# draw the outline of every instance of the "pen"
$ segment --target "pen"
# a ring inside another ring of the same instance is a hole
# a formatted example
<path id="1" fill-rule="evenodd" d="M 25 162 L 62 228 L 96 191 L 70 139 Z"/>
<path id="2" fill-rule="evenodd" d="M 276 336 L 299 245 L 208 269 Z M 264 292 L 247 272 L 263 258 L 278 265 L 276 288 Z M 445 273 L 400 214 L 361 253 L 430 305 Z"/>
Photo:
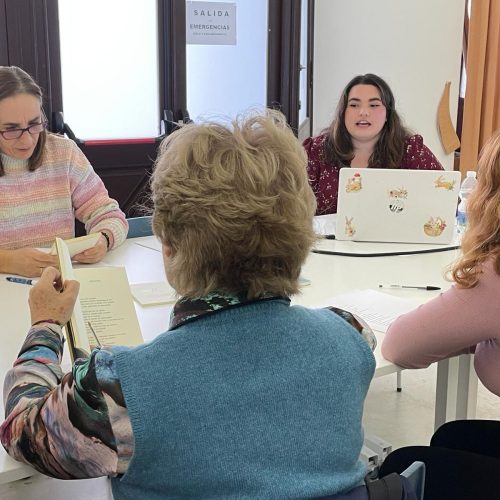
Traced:
<path id="1" fill-rule="evenodd" d="M 95 331 L 90 322 L 87 322 L 88 325 L 90 330 L 96 341 L 98 347 L 102 347 L 100 342 L 95 332 Z"/>
<path id="2" fill-rule="evenodd" d="M 379 288 L 386 288 L 407 289 L 415 289 L 432 291 L 441 289 L 440 287 L 428 285 L 426 286 L 412 286 L 393 284 L 379 284 Z"/>
<path id="3" fill-rule="evenodd" d="M 34 285 L 38 280 L 33 279 L 29 279 L 17 277 L 13 277 L 9 276 L 10 277 L 6 277 L 6 280 L 10 282 L 28 285 Z"/>

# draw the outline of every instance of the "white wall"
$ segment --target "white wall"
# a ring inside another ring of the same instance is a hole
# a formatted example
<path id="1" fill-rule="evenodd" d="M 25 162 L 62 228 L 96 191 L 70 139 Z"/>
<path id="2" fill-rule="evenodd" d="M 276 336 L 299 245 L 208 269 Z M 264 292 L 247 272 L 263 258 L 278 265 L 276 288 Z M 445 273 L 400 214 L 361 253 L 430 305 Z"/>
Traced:
<path id="1" fill-rule="evenodd" d="M 465 0 L 316 0 L 315 9 L 313 133 L 317 133 L 331 122 L 341 92 L 350 79 L 357 74 L 376 73 L 387 81 L 395 95 L 397 109 L 407 126 L 424 137 L 424 141 L 447 169 L 453 169 L 453 154 L 446 155 L 439 139 L 437 125 L 437 108 L 446 81 L 451 81 L 450 106 L 452 121 L 456 123 Z"/>

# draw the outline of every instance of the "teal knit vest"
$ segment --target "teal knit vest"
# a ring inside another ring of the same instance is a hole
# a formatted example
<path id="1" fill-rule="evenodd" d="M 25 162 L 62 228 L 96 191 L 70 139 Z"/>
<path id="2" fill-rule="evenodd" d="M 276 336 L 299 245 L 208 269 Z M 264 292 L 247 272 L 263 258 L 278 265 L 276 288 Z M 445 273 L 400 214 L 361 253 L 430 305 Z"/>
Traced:
<path id="1" fill-rule="evenodd" d="M 174 498 L 222 498 L 275 499 L 318 497 L 349 490 L 362 482 L 366 470 L 358 459 L 363 440 L 362 421 L 363 404 L 375 366 L 374 357 L 360 334 L 337 315 L 327 310 L 311 310 L 277 299 L 252 303 L 207 314 L 159 336 L 151 343 L 132 349 L 116 348 L 116 363 L 134 434 L 134 454 L 126 475 L 112 479 L 114 499 L 119 500 L 150 500 Z"/>

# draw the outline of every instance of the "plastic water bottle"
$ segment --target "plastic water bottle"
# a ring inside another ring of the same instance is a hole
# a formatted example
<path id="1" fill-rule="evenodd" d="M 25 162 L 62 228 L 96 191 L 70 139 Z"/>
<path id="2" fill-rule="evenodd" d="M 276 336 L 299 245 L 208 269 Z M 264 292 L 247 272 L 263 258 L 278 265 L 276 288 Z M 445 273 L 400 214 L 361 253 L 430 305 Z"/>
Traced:
<path id="1" fill-rule="evenodd" d="M 459 234 L 463 234 L 465 232 L 468 223 L 467 218 L 467 201 L 477 182 L 476 177 L 476 171 L 467 171 L 466 176 L 461 184 L 459 192 L 460 202 L 457 209 L 457 230 Z"/>

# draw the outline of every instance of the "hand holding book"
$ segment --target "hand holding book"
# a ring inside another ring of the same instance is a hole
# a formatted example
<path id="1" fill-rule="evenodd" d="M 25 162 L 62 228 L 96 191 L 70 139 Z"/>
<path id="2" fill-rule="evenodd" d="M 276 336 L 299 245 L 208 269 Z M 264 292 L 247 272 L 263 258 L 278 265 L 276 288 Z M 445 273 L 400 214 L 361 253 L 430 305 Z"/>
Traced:
<path id="1" fill-rule="evenodd" d="M 87 235 L 79 237 L 64 240 L 64 242 L 67 247 L 70 258 L 72 258 L 77 255 L 95 246 L 101 237 L 102 239 L 101 233 L 92 233 Z M 50 251 L 50 255 L 57 255 L 58 253 L 56 243 L 54 243 Z"/>
<path id="2" fill-rule="evenodd" d="M 105 257 L 108 251 L 108 240 L 104 235 L 104 233 L 98 233 L 98 237 L 97 241 L 94 246 L 84 250 L 74 256 L 73 259 L 76 262 L 84 264 L 91 264 L 99 262 Z"/>
<path id="3" fill-rule="evenodd" d="M 40 279 L 33 287 L 30 291 L 29 298 L 29 304 L 31 315 L 31 323 L 34 324 L 47 320 L 51 320 L 62 325 L 66 324 L 70 319 L 79 291 L 79 282 L 72 280 L 66 281 L 63 289 L 62 285 L 60 272 L 53 267 L 49 267 L 44 270 Z"/>
<path id="4" fill-rule="evenodd" d="M 66 334 L 72 362 L 84 353 L 88 353 L 101 342 L 105 345 L 120 345 L 131 346 L 140 344 L 143 340 L 136 314 L 125 268 L 121 267 L 102 267 L 73 269 L 69 249 L 64 240 L 57 238 L 56 244 L 62 281 L 77 279 L 80 283 L 80 290 L 71 317 L 66 326 Z"/>

